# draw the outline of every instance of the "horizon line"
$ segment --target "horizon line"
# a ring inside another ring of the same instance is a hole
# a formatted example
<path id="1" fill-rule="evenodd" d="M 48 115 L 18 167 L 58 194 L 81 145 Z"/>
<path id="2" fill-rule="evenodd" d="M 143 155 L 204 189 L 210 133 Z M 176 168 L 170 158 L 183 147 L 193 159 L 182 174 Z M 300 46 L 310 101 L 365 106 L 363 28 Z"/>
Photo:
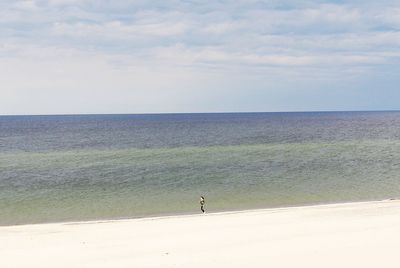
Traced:
<path id="1" fill-rule="evenodd" d="M 231 111 L 223 112 L 219 111 L 213 112 L 156 112 L 134 113 L 65 113 L 43 114 L 0 114 L 0 116 L 43 116 L 79 116 L 102 115 L 169 115 L 192 114 L 250 114 L 273 113 L 318 113 L 357 112 L 400 112 L 400 109 L 386 109 L 388 110 L 382 109 L 384 110 L 303 110 L 281 111 Z"/>

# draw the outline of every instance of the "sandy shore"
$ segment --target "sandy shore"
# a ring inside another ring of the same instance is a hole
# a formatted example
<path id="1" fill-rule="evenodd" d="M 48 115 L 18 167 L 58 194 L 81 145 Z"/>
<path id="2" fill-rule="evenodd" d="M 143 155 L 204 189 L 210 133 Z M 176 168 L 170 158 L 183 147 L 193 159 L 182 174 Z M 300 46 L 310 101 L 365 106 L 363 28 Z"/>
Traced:
<path id="1" fill-rule="evenodd" d="M 174 268 L 181 267 L 189 268 L 202 267 L 308 267 L 380 267 L 397 266 L 399 262 L 400 236 L 400 201 L 369 202 L 289 208 L 256 210 L 230 213 L 223 213 L 98 222 L 66 223 L 0 227 L 0 267 L 8 268 L 17 267 L 69 267 L 131 267 L 137 268 L 158 267 Z"/>

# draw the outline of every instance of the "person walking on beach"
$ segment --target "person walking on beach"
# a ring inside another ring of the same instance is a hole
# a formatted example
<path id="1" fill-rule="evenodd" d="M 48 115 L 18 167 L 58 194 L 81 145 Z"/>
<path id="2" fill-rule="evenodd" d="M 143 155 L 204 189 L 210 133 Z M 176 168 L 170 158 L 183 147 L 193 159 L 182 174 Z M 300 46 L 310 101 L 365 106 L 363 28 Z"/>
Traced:
<path id="1" fill-rule="evenodd" d="M 202 195 L 200 198 L 200 204 L 201 208 L 200 206 L 202 213 L 205 213 L 204 204 L 205 206 L 205 199 Z"/>

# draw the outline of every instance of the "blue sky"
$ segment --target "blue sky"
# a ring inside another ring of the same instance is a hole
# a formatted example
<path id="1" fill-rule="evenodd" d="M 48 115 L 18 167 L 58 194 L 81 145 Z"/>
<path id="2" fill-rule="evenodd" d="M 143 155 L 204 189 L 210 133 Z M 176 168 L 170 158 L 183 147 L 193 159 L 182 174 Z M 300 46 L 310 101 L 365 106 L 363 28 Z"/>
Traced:
<path id="1" fill-rule="evenodd" d="M 131 0 L 117 1 L 95 0 L 54 0 L 8 1 L 0 1 L 0 114 L 124 113 L 275 111 L 340 110 L 383 110 L 400 109 L 400 1 L 313 1 L 309 0 L 287 1 L 256 1 L 250 0 L 222 1 L 183 1 L 175 0 L 151 1 Z"/>

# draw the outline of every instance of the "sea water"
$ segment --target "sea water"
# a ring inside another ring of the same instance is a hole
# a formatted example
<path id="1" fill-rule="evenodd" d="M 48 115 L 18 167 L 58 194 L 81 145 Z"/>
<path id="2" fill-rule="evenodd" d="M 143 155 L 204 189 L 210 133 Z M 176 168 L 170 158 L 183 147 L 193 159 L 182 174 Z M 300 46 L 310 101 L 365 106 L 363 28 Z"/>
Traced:
<path id="1" fill-rule="evenodd" d="M 200 212 L 199 197 L 204 194 L 206 201 L 206 210 L 210 212 L 232 210 L 395 198 L 400 196 L 400 112 L 311 112 L 307 113 L 255 113 L 120 115 L 11 116 L 0 116 L 0 225 L 52 222 L 125 218 Z"/>

